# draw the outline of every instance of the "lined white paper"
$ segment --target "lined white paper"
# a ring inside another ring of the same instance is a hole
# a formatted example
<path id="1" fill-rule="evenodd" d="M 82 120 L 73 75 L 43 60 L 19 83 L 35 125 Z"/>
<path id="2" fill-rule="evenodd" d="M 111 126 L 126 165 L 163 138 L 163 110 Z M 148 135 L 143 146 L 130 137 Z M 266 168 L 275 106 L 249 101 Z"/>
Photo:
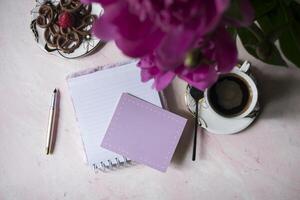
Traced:
<path id="1" fill-rule="evenodd" d="M 112 152 L 100 147 L 103 138 L 118 101 L 122 93 L 126 92 L 145 100 L 156 105 L 161 107 L 161 104 L 158 92 L 151 88 L 152 81 L 143 84 L 140 79 L 140 69 L 136 66 L 136 62 L 94 72 L 80 76 L 67 79 L 79 126 L 88 162 L 89 165 L 98 164 L 102 162 L 109 166 L 108 160 L 116 164 L 116 157 L 122 162 L 124 160 L 123 156 Z"/>

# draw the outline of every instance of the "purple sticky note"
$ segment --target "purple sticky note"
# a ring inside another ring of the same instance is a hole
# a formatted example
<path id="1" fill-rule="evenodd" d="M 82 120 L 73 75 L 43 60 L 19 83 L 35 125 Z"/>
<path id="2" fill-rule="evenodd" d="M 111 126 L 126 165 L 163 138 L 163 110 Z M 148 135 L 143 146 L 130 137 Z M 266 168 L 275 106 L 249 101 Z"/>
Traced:
<path id="1" fill-rule="evenodd" d="M 172 113 L 152 104 L 126 93 L 123 93 L 119 101 L 103 140 L 101 146 L 107 149 L 127 157 L 139 163 L 144 164 L 161 171 L 165 172 L 171 160 L 187 120 L 182 117 Z"/>

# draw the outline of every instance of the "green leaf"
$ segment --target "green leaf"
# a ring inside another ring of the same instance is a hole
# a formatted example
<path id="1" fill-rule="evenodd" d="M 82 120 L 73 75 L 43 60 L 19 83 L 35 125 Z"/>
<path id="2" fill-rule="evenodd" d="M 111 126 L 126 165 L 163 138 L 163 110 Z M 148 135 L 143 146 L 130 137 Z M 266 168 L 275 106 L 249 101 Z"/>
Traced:
<path id="1" fill-rule="evenodd" d="M 242 15 L 240 11 L 239 0 L 231 0 L 230 6 L 227 10 L 225 14 L 228 16 L 232 17 L 230 18 L 241 19 L 242 17 Z"/>
<path id="2" fill-rule="evenodd" d="M 273 31 L 274 30 L 275 30 L 274 24 L 272 22 L 269 16 L 268 15 L 264 15 L 266 16 L 261 17 L 258 19 L 257 20 L 258 23 L 261 29 L 265 34 L 266 35 Z"/>
<path id="3" fill-rule="evenodd" d="M 295 1 L 296 0 L 284 0 L 283 2 L 284 4 L 288 5 Z"/>
<path id="4" fill-rule="evenodd" d="M 298 2 L 296 3 L 300 4 L 300 0 L 296 0 L 293 2 Z"/>
<path id="5" fill-rule="evenodd" d="M 258 59 L 259 59 L 256 53 L 256 46 L 257 46 L 259 42 L 257 38 L 249 31 L 245 28 L 239 28 L 238 30 L 237 28 L 238 35 L 241 40 L 242 43 L 246 50 L 252 55 Z"/>
<path id="6" fill-rule="evenodd" d="M 272 44 L 271 49 L 271 54 L 267 59 L 263 59 L 258 56 L 256 52 L 257 46 L 258 46 L 260 41 L 258 40 L 252 32 L 245 28 L 240 28 L 237 30 L 238 34 L 239 38 L 240 38 L 242 43 L 245 48 L 251 55 L 260 60 L 261 60 L 266 63 L 274 65 L 278 65 L 282 66 L 286 65 L 285 61 L 282 58 L 278 50 L 275 45 Z"/>
<path id="7" fill-rule="evenodd" d="M 255 12 L 256 19 L 264 15 L 269 12 L 275 8 L 277 4 L 276 0 L 251 0 L 251 2 L 254 8 Z"/>
<path id="8" fill-rule="evenodd" d="M 300 68 L 300 36 L 299 38 L 300 32 L 300 24 L 299 24 L 295 22 L 292 24 L 291 24 L 287 30 L 283 31 L 279 38 L 279 43 L 282 51 L 285 56 L 292 62 L 297 66 Z"/>
<path id="9" fill-rule="evenodd" d="M 233 39 L 234 40 L 236 40 L 237 34 L 237 29 L 233 27 L 227 27 L 227 29 L 226 29 L 229 33 Z"/>
<path id="10" fill-rule="evenodd" d="M 300 37 L 299 39 L 300 31 L 299 19 L 300 13 L 300 5 L 293 1 L 286 2 L 285 0 L 277 0 L 278 4 L 274 9 L 258 19 L 257 20 L 261 28 L 270 41 L 274 41 L 278 39 L 282 52 L 285 56 L 287 58 L 296 65 L 300 68 Z"/>
<path id="11" fill-rule="evenodd" d="M 246 5 L 244 1 L 246 0 L 232 0 L 230 1 L 230 5 L 229 7 L 224 14 L 224 17 L 229 19 L 230 21 L 235 22 L 243 22 L 245 19 L 245 13 L 243 12 L 249 11 L 245 9 L 245 5 Z"/>
<path id="12" fill-rule="evenodd" d="M 269 39 L 271 41 L 275 41 L 279 38 L 280 34 L 284 31 L 295 18 L 292 11 L 291 6 L 287 5 L 286 6 L 285 0 L 277 0 L 277 6 L 271 11 L 267 13 L 263 16 L 257 19 L 257 21 L 260 26 L 262 30 Z M 292 2 L 291 5 L 293 4 Z"/>
<path id="13" fill-rule="evenodd" d="M 277 29 L 286 25 L 289 21 L 291 17 L 289 15 L 285 15 L 283 8 L 278 5 L 274 9 L 258 19 L 257 20 L 264 32 L 268 33 L 273 31 Z"/>
<path id="14" fill-rule="evenodd" d="M 294 19 L 299 23 L 300 23 L 300 0 L 299 1 L 299 3 L 293 2 L 290 4 L 290 8 L 292 12 L 291 12 L 293 16 Z"/>

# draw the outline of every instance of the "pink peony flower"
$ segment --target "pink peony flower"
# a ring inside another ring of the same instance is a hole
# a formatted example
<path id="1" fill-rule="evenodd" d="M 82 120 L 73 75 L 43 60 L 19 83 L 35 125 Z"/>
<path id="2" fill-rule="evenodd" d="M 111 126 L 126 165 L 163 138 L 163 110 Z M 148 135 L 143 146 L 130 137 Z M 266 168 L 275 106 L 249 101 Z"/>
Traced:
<path id="1" fill-rule="evenodd" d="M 164 71 L 157 67 L 157 61 L 155 57 L 155 55 L 148 55 L 139 61 L 138 66 L 139 67 L 141 68 L 141 78 L 142 82 L 145 82 L 151 79 L 154 79 L 154 82 L 153 87 L 159 91 L 160 90 L 164 89 L 173 79 L 176 75 L 174 71 L 170 70 L 168 71 Z"/>
<path id="2" fill-rule="evenodd" d="M 131 57 L 137 57 L 141 58 L 140 64 L 142 81 L 147 81 L 152 78 L 155 80 L 154 87 L 158 90 L 165 88 L 172 80 L 176 75 L 190 84 L 200 89 L 204 89 L 212 84 L 217 78 L 218 74 L 230 71 L 237 61 L 237 52 L 235 44 L 225 29 L 226 23 L 235 23 L 242 26 L 245 22 L 239 23 L 229 18 L 224 18 L 224 14 L 230 5 L 231 0 L 81 0 L 87 3 L 96 2 L 100 3 L 104 8 L 104 14 L 98 19 L 94 25 L 94 33 L 100 38 L 107 40 L 114 40 L 123 53 Z M 190 67 L 185 61 L 188 55 L 196 49 L 198 49 L 199 56 L 197 66 Z M 250 9 L 248 0 L 243 0 L 247 4 L 242 4 L 244 9 Z M 251 17 L 247 16 L 242 18 L 248 21 Z"/>
<path id="3" fill-rule="evenodd" d="M 224 27 L 218 27 L 214 33 L 209 36 L 209 38 L 206 38 L 198 42 L 198 54 L 195 55 L 201 60 L 197 66 L 190 67 L 182 64 L 173 69 L 169 69 L 163 68 L 160 64 L 159 59 L 157 54 L 153 54 L 143 57 L 138 64 L 141 69 L 141 76 L 143 82 L 147 81 L 153 78 L 155 81 L 153 86 L 158 90 L 165 88 L 172 80 L 176 75 L 190 84 L 199 89 L 203 90 L 208 87 L 216 81 L 218 76 L 218 73 L 222 73 L 230 71 L 237 61 L 237 51 L 235 43 L 232 40 L 227 32 Z"/>

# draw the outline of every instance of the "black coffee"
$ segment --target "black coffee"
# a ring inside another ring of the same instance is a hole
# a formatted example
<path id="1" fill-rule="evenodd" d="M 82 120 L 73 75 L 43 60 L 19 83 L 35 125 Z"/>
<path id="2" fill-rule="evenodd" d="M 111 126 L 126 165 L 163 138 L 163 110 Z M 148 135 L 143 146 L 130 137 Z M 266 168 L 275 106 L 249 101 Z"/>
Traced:
<path id="1" fill-rule="evenodd" d="M 209 90 L 208 95 L 208 99 L 211 105 L 215 111 L 221 115 L 228 117 L 232 117 L 236 116 L 240 114 L 245 110 L 248 105 L 250 98 L 250 93 L 249 88 L 243 79 L 229 74 L 230 75 L 221 76 L 218 80 Z"/>

